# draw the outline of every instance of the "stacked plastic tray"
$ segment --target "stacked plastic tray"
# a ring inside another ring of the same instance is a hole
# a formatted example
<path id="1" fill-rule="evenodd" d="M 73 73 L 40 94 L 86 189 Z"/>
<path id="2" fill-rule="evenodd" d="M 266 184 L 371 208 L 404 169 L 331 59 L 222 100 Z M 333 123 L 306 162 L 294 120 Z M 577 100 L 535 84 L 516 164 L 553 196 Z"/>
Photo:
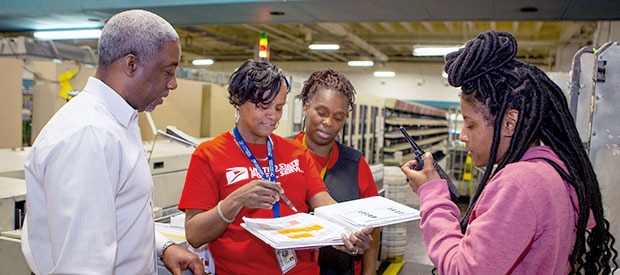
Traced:
<path id="1" fill-rule="evenodd" d="M 404 223 L 400 224 L 383 227 L 382 233 L 380 257 L 382 261 L 395 262 L 402 262 L 405 251 L 407 239 L 406 232 L 406 224 Z M 399 167 L 395 166 L 385 166 L 384 173 L 384 179 L 383 183 L 385 190 L 385 197 L 404 204 L 406 202 L 407 190 L 408 186 L 406 181 L 406 177 Z"/>

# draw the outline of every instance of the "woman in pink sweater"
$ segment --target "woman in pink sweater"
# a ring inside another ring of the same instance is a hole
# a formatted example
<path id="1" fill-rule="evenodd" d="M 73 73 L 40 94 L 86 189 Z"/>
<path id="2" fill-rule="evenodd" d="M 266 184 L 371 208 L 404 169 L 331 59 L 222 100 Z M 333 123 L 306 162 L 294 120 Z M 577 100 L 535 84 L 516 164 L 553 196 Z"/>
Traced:
<path id="1" fill-rule="evenodd" d="M 424 169 L 415 172 L 416 161 L 407 162 L 401 169 L 409 177 L 411 188 L 420 195 L 421 227 L 428 255 L 441 274 L 609 274 L 612 270 L 610 261 L 615 261 L 617 253 L 612 246 L 615 240 L 609 231 L 609 224 L 604 216 L 597 179 L 577 132 L 563 92 L 538 67 L 515 60 L 517 44 L 513 36 L 507 33 L 490 31 L 481 34 L 467 43 L 465 47 L 446 56 L 446 69 L 450 85 L 461 88 L 461 108 L 465 124 L 459 137 L 465 144 L 474 165 L 486 169 L 472 202 L 459 224 L 459 208 L 452 201 L 446 184 L 433 169 L 432 156 L 428 153 L 424 159 Z"/>

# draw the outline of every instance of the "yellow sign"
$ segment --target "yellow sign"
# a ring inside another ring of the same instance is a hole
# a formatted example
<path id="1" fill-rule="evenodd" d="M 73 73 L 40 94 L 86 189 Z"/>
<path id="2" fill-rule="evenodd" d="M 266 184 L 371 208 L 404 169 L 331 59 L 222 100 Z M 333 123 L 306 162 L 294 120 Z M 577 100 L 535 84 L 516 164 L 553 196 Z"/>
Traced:
<path id="1" fill-rule="evenodd" d="M 471 158 L 467 155 L 463 171 L 462 179 L 459 192 L 459 195 L 462 195 L 463 190 L 463 186 L 467 180 L 469 183 L 469 191 L 468 195 L 471 196 L 472 192 L 472 171 L 473 167 Z"/>
<path id="2" fill-rule="evenodd" d="M 78 73 L 79 69 L 75 69 L 75 70 L 65 72 L 58 77 L 61 86 L 61 90 L 58 95 L 62 98 L 68 101 L 72 98 L 68 93 L 70 91 L 74 90 L 69 81 Z"/>

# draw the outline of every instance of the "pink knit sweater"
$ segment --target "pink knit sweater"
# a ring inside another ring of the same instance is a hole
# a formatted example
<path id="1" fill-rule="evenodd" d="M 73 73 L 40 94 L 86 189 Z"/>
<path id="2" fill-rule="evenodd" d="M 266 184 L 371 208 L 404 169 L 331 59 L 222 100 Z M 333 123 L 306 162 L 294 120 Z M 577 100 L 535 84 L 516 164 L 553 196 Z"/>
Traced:
<path id="1" fill-rule="evenodd" d="M 429 257 L 441 274 L 567 274 L 570 269 L 568 258 L 572 250 L 576 237 L 575 233 L 578 210 L 577 198 L 574 189 L 562 179 L 552 166 L 540 158 L 550 159 L 565 169 L 564 164 L 549 147 L 538 146 L 530 148 L 519 162 L 509 164 L 492 178 L 479 198 L 471 216 L 465 236 L 461 233 L 459 223 L 459 210 L 455 204 L 450 201 L 449 192 L 444 180 L 436 180 L 424 184 L 419 188 L 421 219 L 420 225 Z M 595 223 L 591 214 L 587 228 L 593 227 Z"/>

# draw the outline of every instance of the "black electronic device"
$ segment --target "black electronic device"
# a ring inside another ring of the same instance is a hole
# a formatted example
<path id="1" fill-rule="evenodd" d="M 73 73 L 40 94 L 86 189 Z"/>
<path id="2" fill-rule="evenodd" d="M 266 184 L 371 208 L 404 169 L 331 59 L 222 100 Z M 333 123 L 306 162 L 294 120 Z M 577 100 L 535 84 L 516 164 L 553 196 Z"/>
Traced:
<path id="1" fill-rule="evenodd" d="M 400 127 L 400 130 L 404 136 L 409 142 L 412 145 L 417 163 L 415 170 L 422 170 L 424 166 L 424 156 L 425 152 L 419 147 L 403 127 Z M 459 195 L 459 193 L 456 187 L 450 178 L 437 162 L 433 158 L 433 165 L 436 171 L 442 179 L 446 180 L 450 193 L 450 197 L 453 202 L 456 202 Z"/>

